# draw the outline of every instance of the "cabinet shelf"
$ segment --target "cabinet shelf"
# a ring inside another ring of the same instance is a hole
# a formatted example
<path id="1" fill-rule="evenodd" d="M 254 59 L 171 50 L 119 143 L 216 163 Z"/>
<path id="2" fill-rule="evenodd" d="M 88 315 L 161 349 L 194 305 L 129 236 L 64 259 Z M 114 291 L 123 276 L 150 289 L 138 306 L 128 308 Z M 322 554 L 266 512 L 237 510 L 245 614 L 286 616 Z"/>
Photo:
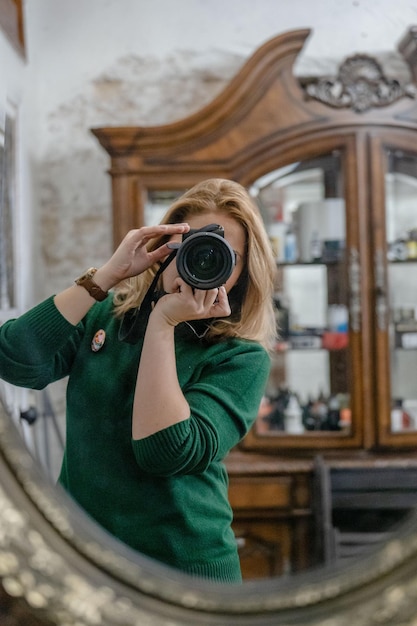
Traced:
<path id="1" fill-rule="evenodd" d="M 282 346 L 279 343 L 279 347 L 275 347 L 275 352 L 277 353 L 298 352 L 296 353 L 306 352 L 311 353 L 315 352 L 324 353 L 343 352 L 347 350 L 347 347 L 330 349 L 319 347 L 304 347 Z M 412 349 L 407 349 L 403 348 L 402 350 L 410 351 Z"/>
<path id="2" fill-rule="evenodd" d="M 317 267 L 324 266 L 322 267 L 333 266 L 337 266 L 343 263 L 345 259 L 337 259 L 339 260 L 325 261 L 307 261 L 285 262 L 277 262 L 277 267 L 282 268 L 301 267 L 305 266 L 308 267 Z"/>

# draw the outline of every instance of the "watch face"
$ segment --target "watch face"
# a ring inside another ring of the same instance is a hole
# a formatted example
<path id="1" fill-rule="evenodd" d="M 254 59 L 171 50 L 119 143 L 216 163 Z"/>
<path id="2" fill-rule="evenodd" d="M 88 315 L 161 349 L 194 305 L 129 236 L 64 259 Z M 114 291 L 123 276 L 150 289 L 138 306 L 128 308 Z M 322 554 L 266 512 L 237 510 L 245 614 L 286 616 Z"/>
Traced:
<path id="1" fill-rule="evenodd" d="M 93 277 L 97 270 L 94 268 L 90 268 L 74 282 L 78 283 L 77 284 L 82 281 L 87 279 L 91 279 Z"/>

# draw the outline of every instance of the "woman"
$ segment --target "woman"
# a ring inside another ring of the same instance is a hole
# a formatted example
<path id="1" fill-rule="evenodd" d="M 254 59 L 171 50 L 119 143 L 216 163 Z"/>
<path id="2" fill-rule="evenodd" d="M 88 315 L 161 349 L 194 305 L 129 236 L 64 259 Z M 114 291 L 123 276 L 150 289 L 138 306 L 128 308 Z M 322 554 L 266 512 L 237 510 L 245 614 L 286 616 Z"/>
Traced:
<path id="1" fill-rule="evenodd" d="M 196 185 L 172 204 L 161 225 L 130 231 L 107 263 L 77 280 L 75 284 L 17 319 L 6 322 L 0 329 L 0 376 L 14 384 L 37 389 L 69 374 L 67 393 L 67 425 L 66 446 L 59 482 L 84 509 L 109 532 L 138 551 L 185 572 L 225 583 L 242 581 L 235 539 L 231 528 L 232 514 L 227 495 L 227 476 L 223 460 L 253 425 L 270 369 L 268 350 L 275 333 L 272 299 L 275 265 L 262 221 L 245 189 L 235 182 L 215 178 Z M 158 268 L 187 233 L 213 223 L 221 224 L 236 261 L 230 276 L 220 288 L 194 289 L 179 276 L 174 258 L 155 280 Z M 134 316 L 156 279 L 159 292 L 146 316 Z M 131 319 L 140 324 L 142 333 L 133 340 L 121 341 Z M 114 297 L 105 297 L 114 288 Z"/>

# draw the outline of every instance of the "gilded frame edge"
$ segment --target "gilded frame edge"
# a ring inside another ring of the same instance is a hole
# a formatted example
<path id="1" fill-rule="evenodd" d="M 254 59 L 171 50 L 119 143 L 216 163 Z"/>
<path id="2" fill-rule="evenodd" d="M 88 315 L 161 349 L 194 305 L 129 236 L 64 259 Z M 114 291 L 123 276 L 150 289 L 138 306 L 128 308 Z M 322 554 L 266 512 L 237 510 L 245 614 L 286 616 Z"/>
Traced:
<path id="1" fill-rule="evenodd" d="M 414 600 L 417 589 L 417 534 L 414 515 L 398 535 L 381 550 L 355 566 L 341 570 L 317 570 L 291 578 L 246 582 L 241 586 L 222 586 L 190 578 L 134 553 L 109 536 L 78 509 L 67 496 L 50 483 L 25 446 L 16 427 L 0 403 L 0 580 L 7 595 L 25 601 L 29 615 L 39 617 L 45 624 L 58 624 L 64 626 L 122 625 L 176 626 L 208 624 L 227 626 L 235 626 L 237 619 L 241 625 L 282 624 L 318 626 L 370 626 L 374 625 L 411 626 L 416 623 L 417 611 Z"/>

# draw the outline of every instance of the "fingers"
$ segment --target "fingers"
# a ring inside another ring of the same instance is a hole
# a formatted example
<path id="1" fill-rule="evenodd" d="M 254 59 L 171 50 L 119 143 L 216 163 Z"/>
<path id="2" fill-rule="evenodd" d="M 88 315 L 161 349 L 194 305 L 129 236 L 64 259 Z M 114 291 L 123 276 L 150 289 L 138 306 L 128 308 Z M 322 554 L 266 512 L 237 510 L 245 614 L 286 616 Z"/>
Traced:
<path id="1" fill-rule="evenodd" d="M 194 299 L 198 302 L 202 302 L 209 303 L 213 304 L 220 301 L 223 302 L 228 301 L 227 293 L 224 286 L 220 286 L 220 288 L 215 288 L 207 290 L 199 289 L 192 287 L 185 282 L 180 276 L 175 278 L 174 285 L 174 291 L 180 291 L 186 292 L 193 295 Z"/>
<path id="2" fill-rule="evenodd" d="M 146 226 L 129 231 L 119 246 L 118 250 L 125 253 L 127 252 L 132 255 L 143 252 L 147 253 L 146 246 L 148 242 L 157 237 L 182 234 L 189 231 L 190 226 L 184 222 L 180 224 L 166 224 L 151 226 Z M 172 251 L 168 249 L 166 243 L 148 254 L 150 263 L 157 261 L 166 256 Z"/>
<path id="3" fill-rule="evenodd" d="M 127 237 L 141 244 L 145 244 L 152 239 L 159 236 L 166 235 L 181 234 L 189 231 L 190 227 L 188 223 L 181 223 L 177 224 L 162 224 L 151 226 L 144 226 L 140 228 L 129 231 Z"/>
<path id="4" fill-rule="evenodd" d="M 218 288 L 213 289 L 205 291 L 206 297 L 208 301 L 212 303 L 212 305 L 219 305 L 223 306 L 228 303 L 228 298 L 226 289 L 223 285 Z"/>
<path id="5" fill-rule="evenodd" d="M 217 317 L 225 317 L 231 315 L 231 310 L 230 305 L 225 287 L 221 286 L 218 291 L 218 295 L 213 305 L 213 308 L 215 312 L 214 315 Z"/>
<path id="6" fill-rule="evenodd" d="M 217 297 L 218 303 L 221 305 L 225 305 L 223 304 L 228 303 L 228 298 L 226 290 L 226 289 L 223 285 L 219 288 L 218 293 L 218 299 Z"/>
<path id="7" fill-rule="evenodd" d="M 197 289 L 188 285 L 185 281 L 179 278 L 175 281 L 179 292 L 183 292 L 187 294 L 192 297 L 194 302 L 200 307 L 206 309 L 214 305 L 218 298 L 219 290 L 218 288 L 207 290 Z"/>
<path id="8" fill-rule="evenodd" d="M 151 263 L 162 260 L 172 253 L 172 248 L 169 248 L 167 243 L 162 245 L 155 250 L 150 252 L 148 252 L 148 256 Z"/>
<path id="9" fill-rule="evenodd" d="M 204 317 L 205 315 L 216 316 L 228 316 L 231 312 L 226 290 L 224 286 L 218 288 L 207 290 L 201 290 L 195 289 L 186 284 L 182 279 L 178 279 L 176 288 L 177 290 L 193 300 L 196 305 L 196 312 L 200 316 Z"/>
<path id="10" fill-rule="evenodd" d="M 175 325 L 181 322 L 186 321 L 219 317 L 226 317 L 230 315 L 231 311 L 225 287 L 217 289 L 205 290 L 198 290 L 193 288 L 186 283 L 178 276 L 173 283 L 170 292 L 158 301 L 156 308 L 168 318 L 175 321 Z"/>
<path id="11" fill-rule="evenodd" d="M 216 289 L 209 290 L 205 292 L 204 301 L 203 305 L 206 312 L 208 312 L 210 317 L 222 317 L 229 316 L 231 312 L 230 306 L 225 287 L 221 286 L 220 288 Z"/>

